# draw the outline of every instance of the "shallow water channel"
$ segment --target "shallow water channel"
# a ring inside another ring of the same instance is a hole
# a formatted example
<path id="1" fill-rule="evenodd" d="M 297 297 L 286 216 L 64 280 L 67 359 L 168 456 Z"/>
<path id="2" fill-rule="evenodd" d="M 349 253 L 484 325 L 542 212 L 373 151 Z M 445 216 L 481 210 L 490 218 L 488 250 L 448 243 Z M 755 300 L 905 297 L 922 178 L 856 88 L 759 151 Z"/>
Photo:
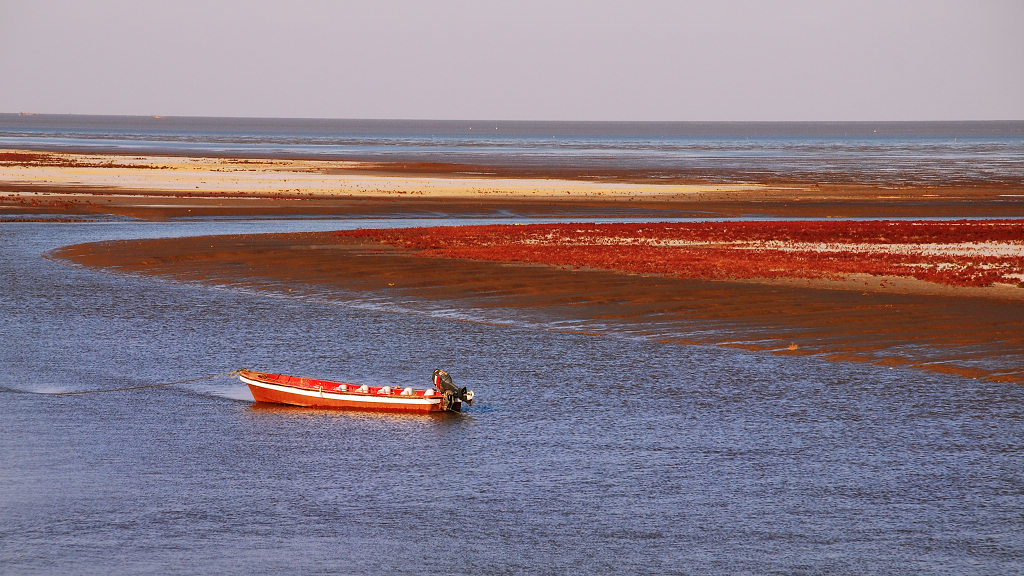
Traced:
<path id="1" fill-rule="evenodd" d="M 0 574 L 281 573 L 502 574 L 612 573 L 695 574 L 832 573 L 1010 574 L 1024 572 L 1024 388 L 933 373 L 716 347 L 663 344 L 624 333 L 601 338 L 557 330 L 562 319 L 537 312 L 503 322 L 474 322 L 471 312 L 387 300 L 385 294 L 321 297 L 185 284 L 101 272 L 44 258 L 45 252 L 64 245 L 105 239 L 263 231 L 325 230 L 361 226 L 429 225 L 429 220 L 231 220 L 154 223 L 114 220 L 91 223 L 0 222 Z M 478 401 L 459 416 L 423 417 L 254 406 L 244 385 L 227 377 L 136 391 L 67 396 L 52 393 L 192 379 L 243 367 L 374 384 L 426 385 L 435 366 L 449 370 L 457 383 L 475 390 Z"/>

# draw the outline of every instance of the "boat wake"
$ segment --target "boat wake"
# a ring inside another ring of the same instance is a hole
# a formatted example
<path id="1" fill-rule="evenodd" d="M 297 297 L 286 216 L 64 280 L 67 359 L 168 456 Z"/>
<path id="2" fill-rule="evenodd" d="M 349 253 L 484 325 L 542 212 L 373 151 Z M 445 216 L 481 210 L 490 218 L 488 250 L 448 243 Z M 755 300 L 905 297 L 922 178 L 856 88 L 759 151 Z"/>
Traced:
<path id="1" fill-rule="evenodd" d="M 82 390 L 59 390 L 45 389 L 25 392 L 30 393 L 45 394 L 61 396 L 74 395 L 83 395 L 157 388 L 192 383 L 224 377 L 230 377 L 239 373 L 242 369 L 237 369 L 231 371 L 168 382 L 106 388 Z M 0 387 L 0 391 L 4 388 Z"/>

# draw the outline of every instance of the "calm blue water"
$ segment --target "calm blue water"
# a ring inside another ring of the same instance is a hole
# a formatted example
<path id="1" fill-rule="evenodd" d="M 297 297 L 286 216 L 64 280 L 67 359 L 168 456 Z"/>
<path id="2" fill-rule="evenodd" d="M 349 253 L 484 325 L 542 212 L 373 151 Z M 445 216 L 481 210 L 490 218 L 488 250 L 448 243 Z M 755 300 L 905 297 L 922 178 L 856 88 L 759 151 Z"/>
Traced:
<path id="1" fill-rule="evenodd" d="M 534 313 L 530 321 L 501 325 L 456 321 L 449 312 L 402 303 L 373 307 L 364 300 L 291 296 L 156 281 L 72 267 L 42 257 L 49 250 L 67 244 L 104 239 L 243 231 L 334 229 L 361 225 L 361 221 L 193 221 L 165 224 L 110 220 L 96 223 L 1 223 L 0 232 L 0 566 L 2 574 L 837 574 L 1019 574 L 1024 572 L 1024 387 L 911 371 L 712 347 L 678 346 L 613 335 L 602 338 L 549 330 L 561 319 Z M 240 382 L 224 379 L 106 395 L 56 396 L 51 392 L 157 383 L 217 373 L 244 366 L 368 382 L 424 384 L 437 366 L 477 392 L 477 403 L 457 417 L 404 417 L 254 406 Z"/>
<path id="2" fill-rule="evenodd" d="M 259 156 L 410 162 L 436 162 L 598 177 L 628 173 L 655 180 L 674 179 L 701 181 L 770 181 L 854 182 L 882 185 L 981 183 L 1024 185 L 1024 122 L 902 122 L 804 123 L 782 122 L 699 123 L 519 122 L 177 118 L 0 114 L 0 147 L 121 152 Z"/>

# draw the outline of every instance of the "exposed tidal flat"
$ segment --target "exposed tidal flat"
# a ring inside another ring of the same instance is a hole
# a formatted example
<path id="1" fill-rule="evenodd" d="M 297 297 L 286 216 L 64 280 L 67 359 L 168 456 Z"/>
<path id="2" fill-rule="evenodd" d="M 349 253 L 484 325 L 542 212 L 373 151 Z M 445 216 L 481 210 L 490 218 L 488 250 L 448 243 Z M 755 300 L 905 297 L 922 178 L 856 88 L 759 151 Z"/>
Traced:
<path id="1" fill-rule="evenodd" d="M 339 232 L 208 236 L 76 244 L 51 252 L 53 258 L 119 272 L 288 293 L 365 293 L 459 310 L 533 310 L 565 323 L 563 329 L 599 336 L 626 333 L 667 343 L 734 346 L 783 354 L 814 354 L 824 358 L 913 367 L 999 381 L 1024 383 L 1024 331 L 1014 329 L 1024 324 L 1024 224 L 1016 220 L 964 220 L 958 221 L 786 222 L 572 223 L 457 226 L 359 229 Z"/>
<path id="2" fill-rule="evenodd" d="M 35 210 L 88 205 L 78 193 L 85 191 L 108 210 L 132 210 L 129 215 L 147 217 L 235 213 L 367 213 L 366 199 L 388 200 L 383 210 L 484 212 L 509 209 L 517 213 L 575 213 L 615 207 L 663 217 L 686 215 L 824 217 L 1020 216 L 1024 207 L 1024 122 L 519 122 L 167 118 L 0 114 L 0 181 L 3 185 L 0 205 Z"/>
<path id="3" fill-rule="evenodd" d="M 858 179 L 698 178 L 641 171 L 580 174 L 578 167 L 497 166 L 492 162 L 448 164 L 425 157 L 329 159 L 217 155 L 82 149 L 84 140 L 112 143 L 110 126 L 77 129 L 87 137 L 50 134 L 41 147 L 12 146 L 0 167 L 0 264 L 7 287 L 0 294 L 0 436 L 0 568 L 9 573 L 624 573 L 674 574 L 863 573 L 1010 574 L 1024 570 L 1024 501 L 1020 307 L 1010 275 L 1000 293 L 932 282 L 936 290 L 882 276 L 856 277 L 831 286 L 796 278 L 782 283 L 696 278 L 429 254 L 352 229 L 394 229 L 396 238 L 430 238 L 430 227 L 551 223 L 569 245 L 585 235 L 565 221 L 631 226 L 653 220 L 699 220 L 912 216 L 928 223 L 1000 220 L 1005 230 L 988 242 L 952 235 L 939 248 L 1018 256 L 1020 187 L 1009 178 L 897 186 Z M 478 393 L 473 407 L 453 419 L 277 408 L 255 405 L 237 380 L 215 379 L 156 389 L 73 396 L 52 394 L 190 379 L 244 367 L 367 383 L 424 385 L 438 366 Z M 206 148 L 238 136 L 197 136 L 195 131 L 161 136 Z M 1010 163 L 1017 161 L 1012 134 L 991 145 Z M 345 185 L 368 178 L 395 186 L 362 193 Z M 555 193 L 522 191 L 554 182 Z M 480 193 L 480 178 L 502 192 Z M 74 139 L 58 153 L 52 139 Z M 430 193 L 424 181 L 450 188 Z"/>
<path id="4" fill-rule="evenodd" d="M 50 152 L 11 149 L 0 151 L 0 206 L 7 213 L 111 213 L 147 219 L 162 219 L 187 216 L 292 214 L 355 215 L 404 213 L 489 215 L 506 213 L 555 216 L 642 216 L 650 218 L 767 216 L 780 217 L 999 217 L 1024 215 L 1024 182 L 998 180 L 916 185 L 859 182 L 851 173 L 838 181 L 778 179 L 735 181 L 687 176 L 659 177 L 643 170 L 619 169 L 607 174 L 566 168 L 550 171 L 503 166 L 408 162 L 372 162 L 270 158 L 261 159 Z"/>

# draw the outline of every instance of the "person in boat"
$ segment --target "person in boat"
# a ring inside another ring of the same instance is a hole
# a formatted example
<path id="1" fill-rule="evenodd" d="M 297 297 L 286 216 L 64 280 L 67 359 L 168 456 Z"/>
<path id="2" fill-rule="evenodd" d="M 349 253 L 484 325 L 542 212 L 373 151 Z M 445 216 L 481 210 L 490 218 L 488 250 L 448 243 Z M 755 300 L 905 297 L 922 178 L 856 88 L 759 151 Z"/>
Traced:
<path id="1" fill-rule="evenodd" d="M 465 402 L 469 405 L 472 405 L 472 393 L 468 393 L 465 387 L 461 388 L 457 387 L 450 376 L 446 371 L 439 369 L 435 369 L 433 373 L 433 383 L 435 388 L 443 395 L 442 404 L 442 408 L 446 410 L 450 409 L 456 402 Z"/>

